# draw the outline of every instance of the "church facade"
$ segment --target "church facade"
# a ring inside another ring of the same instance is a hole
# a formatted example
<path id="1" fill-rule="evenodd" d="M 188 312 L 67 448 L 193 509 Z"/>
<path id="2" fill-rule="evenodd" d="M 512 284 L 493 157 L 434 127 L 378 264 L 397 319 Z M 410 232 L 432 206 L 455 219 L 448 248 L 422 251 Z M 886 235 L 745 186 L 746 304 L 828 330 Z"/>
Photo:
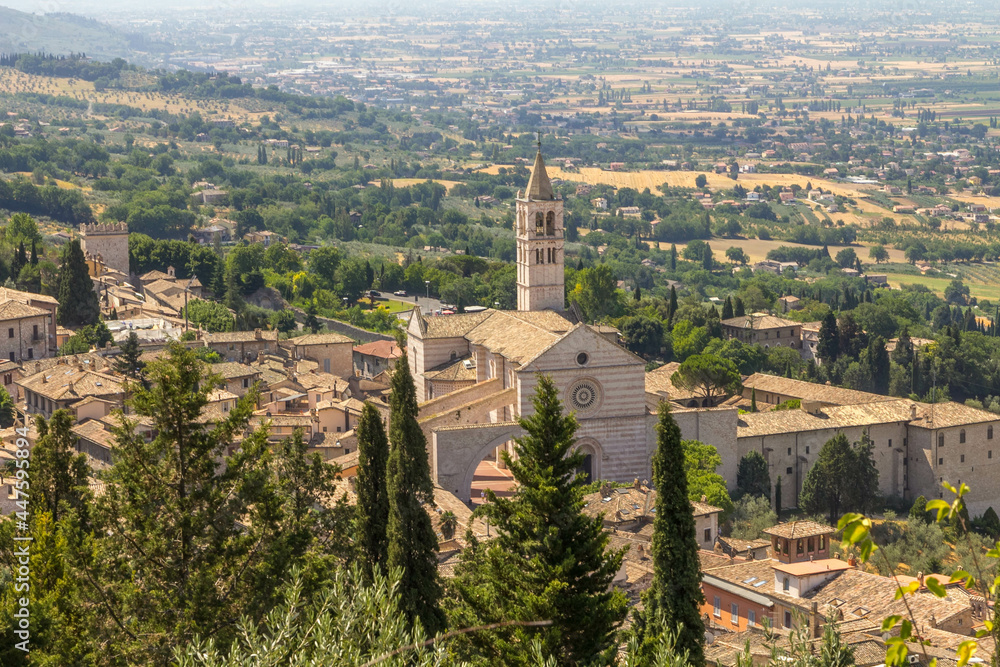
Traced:
<path id="1" fill-rule="evenodd" d="M 425 317 L 416 309 L 408 325 L 408 357 L 421 405 L 421 420 L 431 448 L 432 469 L 439 484 L 467 500 L 475 466 L 486 457 L 511 447 L 511 438 L 521 434 L 516 419 L 530 415 L 539 374 L 549 375 L 557 386 L 565 410 L 574 412 L 578 421 L 577 447 L 585 456 L 583 470 L 592 479 L 628 480 L 650 478 L 650 460 L 655 447 L 654 416 L 646 399 L 644 361 L 617 344 L 617 331 L 587 325 L 565 309 L 563 203 L 554 193 L 539 150 L 527 188 L 516 199 L 517 278 L 517 310 Z M 676 416 L 689 437 L 706 436 L 712 429 L 709 420 L 693 412 Z M 735 424 L 719 413 L 719 435 L 735 433 Z M 702 430 L 694 422 L 705 422 Z"/>

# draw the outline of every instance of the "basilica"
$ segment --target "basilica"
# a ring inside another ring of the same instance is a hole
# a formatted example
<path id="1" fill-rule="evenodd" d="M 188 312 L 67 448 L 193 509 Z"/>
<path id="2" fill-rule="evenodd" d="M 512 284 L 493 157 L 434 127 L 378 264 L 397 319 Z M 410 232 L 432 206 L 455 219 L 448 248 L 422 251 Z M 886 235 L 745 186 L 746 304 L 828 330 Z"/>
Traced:
<path id="1" fill-rule="evenodd" d="M 473 472 L 480 461 L 511 447 L 511 439 L 521 434 L 517 419 L 530 415 L 538 374 L 549 375 L 559 389 L 564 409 L 573 411 L 578 421 L 577 448 L 585 454 L 584 472 L 592 479 L 624 481 L 649 478 L 653 450 L 656 399 L 647 401 L 644 360 L 618 345 L 618 333 L 614 328 L 585 324 L 575 309 L 566 310 L 564 279 L 564 215 L 562 198 L 555 195 L 539 148 L 526 190 L 519 191 L 516 201 L 517 311 L 486 310 L 482 312 L 424 317 L 417 308 L 408 322 L 408 357 L 421 405 L 421 423 L 428 437 L 433 474 L 438 484 L 468 501 Z M 691 411 L 676 414 L 685 436 L 735 449 L 735 410 Z"/>

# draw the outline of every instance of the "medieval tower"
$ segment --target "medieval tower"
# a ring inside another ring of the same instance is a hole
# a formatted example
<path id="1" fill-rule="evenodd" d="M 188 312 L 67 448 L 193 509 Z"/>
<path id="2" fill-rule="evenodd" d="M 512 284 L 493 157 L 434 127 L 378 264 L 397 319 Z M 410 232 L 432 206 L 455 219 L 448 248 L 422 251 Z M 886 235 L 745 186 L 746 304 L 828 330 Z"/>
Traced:
<path id="1" fill-rule="evenodd" d="M 85 254 L 99 256 L 107 267 L 121 272 L 128 276 L 130 272 L 128 237 L 128 227 L 126 222 L 121 223 L 99 224 L 81 224 L 80 228 L 81 236 L 81 246 Z"/>
<path id="2" fill-rule="evenodd" d="M 517 307 L 518 311 L 564 310 L 565 301 L 564 280 L 564 252 L 563 201 L 555 195 L 544 165 L 540 145 L 526 190 L 518 193 L 516 204 L 517 280 Z"/>

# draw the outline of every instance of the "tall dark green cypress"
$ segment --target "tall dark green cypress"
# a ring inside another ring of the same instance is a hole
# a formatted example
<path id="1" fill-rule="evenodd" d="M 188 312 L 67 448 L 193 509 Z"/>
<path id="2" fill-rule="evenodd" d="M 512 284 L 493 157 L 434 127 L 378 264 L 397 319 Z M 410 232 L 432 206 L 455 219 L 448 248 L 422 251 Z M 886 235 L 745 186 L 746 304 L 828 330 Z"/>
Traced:
<path id="1" fill-rule="evenodd" d="M 722 307 L 721 318 L 723 320 L 729 319 L 735 317 L 734 313 L 733 306 L 731 298 L 727 296 Z"/>
<path id="2" fill-rule="evenodd" d="M 389 436 L 390 448 L 387 470 L 389 516 L 388 529 L 388 566 L 400 569 L 400 608 L 412 626 L 418 619 L 427 634 L 434 635 L 444 628 L 445 618 L 439 604 L 441 589 L 437 571 L 437 540 L 430 518 L 422 505 L 433 503 L 433 487 L 430 474 L 425 437 L 417 421 L 418 408 L 414 384 L 405 350 L 396 363 L 392 378 L 390 403 L 391 419 Z"/>
<path id="3" fill-rule="evenodd" d="M 646 591 L 644 617 L 639 624 L 644 644 L 654 644 L 666 629 L 677 634 L 676 649 L 678 653 L 689 652 L 688 664 L 694 667 L 704 667 L 704 625 L 700 615 L 700 606 L 703 600 L 700 567 L 693 509 L 689 500 L 680 429 L 670 413 L 669 403 L 661 402 L 659 412 L 657 449 L 652 462 L 656 497 L 651 550 L 654 572 L 652 586 Z M 661 620 L 667 627 L 658 627 Z"/>
<path id="4" fill-rule="evenodd" d="M 64 326 L 79 326 L 97 324 L 100 314 L 99 301 L 89 274 L 85 258 L 79 240 L 73 240 L 64 248 L 58 279 L 58 300 L 57 323 Z"/>
<path id="5" fill-rule="evenodd" d="M 356 431 L 358 442 L 358 471 L 356 481 L 357 498 L 356 515 L 356 540 L 359 550 L 358 558 L 367 578 L 371 582 L 374 571 L 378 571 L 383 575 L 387 574 L 389 505 L 386 486 L 387 480 L 386 472 L 389 455 L 388 439 L 378 411 L 371 404 L 365 403 Z"/>
<path id="6" fill-rule="evenodd" d="M 533 638 L 540 640 L 544 657 L 554 657 L 558 665 L 613 664 L 617 645 L 615 630 L 624 618 L 628 604 L 623 594 L 609 587 L 621 565 L 623 552 L 607 550 L 609 539 L 601 518 L 590 518 L 582 512 L 585 478 L 577 472 L 586 457 L 575 450 L 577 422 L 573 415 L 564 415 L 555 384 L 547 376 L 539 376 L 532 415 L 519 421 L 526 435 L 515 440 L 516 459 L 504 451 L 503 458 L 517 483 L 514 498 L 506 499 L 489 494 L 488 502 L 479 511 L 497 531 L 495 540 L 473 546 L 464 552 L 453 584 L 458 598 L 452 617 L 453 627 L 513 621 L 552 620 L 552 626 L 542 629 L 507 628 L 470 635 L 458 644 L 458 651 L 475 664 L 536 665 L 531 647 Z"/>

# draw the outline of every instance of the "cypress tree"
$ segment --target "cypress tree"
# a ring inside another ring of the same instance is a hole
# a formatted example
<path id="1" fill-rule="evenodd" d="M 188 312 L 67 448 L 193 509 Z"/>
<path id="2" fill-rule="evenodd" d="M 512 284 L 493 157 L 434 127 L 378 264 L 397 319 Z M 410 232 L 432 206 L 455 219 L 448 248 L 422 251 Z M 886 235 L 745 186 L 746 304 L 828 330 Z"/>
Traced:
<path id="1" fill-rule="evenodd" d="M 460 645 L 469 656 L 483 659 L 483 664 L 534 665 L 532 638 L 540 639 L 544 657 L 554 657 L 558 665 L 612 664 L 617 649 L 616 630 L 628 610 L 625 595 L 609 587 L 621 564 L 624 551 L 607 551 L 608 539 L 601 517 L 590 518 L 582 512 L 586 477 L 578 472 L 585 456 L 575 449 L 577 422 L 573 415 L 564 415 L 556 387 L 549 377 L 539 376 L 532 416 L 518 420 L 526 435 L 515 440 L 516 459 L 503 451 L 503 458 L 518 484 L 513 499 L 498 498 L 489 491 L 488 502 L 479 510 L 496 528 L 497 537 L 488 543 L 476 544 L 465 552 L 454 584 L 460 601 L 454 606 L 453 627 L 509 621 L 551 620 L 554 624 L 544 629 L 509 628 L 471 635 Z"/>
<path id="2" fill-rule="evenodd" d="M 723 320 L 729 319 L 735 316 L 731 299 L 731 297 L 727 296 L 722 307 L 721 318 Z"/>
<path id="3" fill-rule="evenodd" d="M 678 309 L 678 300 L 677 296 L 676 287 L 672 285 L 670 291 L 670 295 L 668 305 L 668 318 L 671 322 L 674 316 Z"/>
<path id="4" fill-rule="evenodd" d="M 777 476 L 775 491 L 775 512 L 778 519 L 780 521 L 782 506 L 782 480 L 780 475 Z"/>
<path id="5" fill-rule="evenodd" d="M 389 513 L 388 530 L 388 567 L 400 570 L 400 609 L 412 627 L 418 620 L 427 634 L 434 635 L 444 628 L 444 616 L 439 606 L 441 587 L 438 579 L 436 554 L 438 545 L 431 521 L 423 505 L 433 503 L 433 487 L 430 476 L 425 437 L 417 421 L 418 408 L 415 389 L 405 350 L 396 363 L 391 382 L 391 396 L 390 452 L 387 465 L 387 482 Z"/>
<path id="6" fill-rule="evenodd" d="M 657 449 L 652 462 L 656 495 L 651 552 L 654 570 L 653 581 L 644 598 L 644 615 L 637 623 L 644 645 L 651 646 L 667 630 L 676 632 L 676 653 L 688 652 L 688 664 L 694 667 L 704 667 L 704 625 L 700 615 L 700 605 L 703 601 L 700 567 L 693 509 L 688 498 L 688 488 L 680 429 L 672 417 L 668 403 L 660 402 Z M 662 622 L 666 627 L 656 627 Z"/>
<path id="7" fill-rule="evenodd" d="M 58 302 L 57 321 L 60 325 L 72 327 L 97 324 L 100 314 L 99 301 L 89 274 L 85 258 L 79 240 L 72 240 L 63 251 L 58 280 Z"/>
<path id="8" fill-rule="evenodd" d="M 758 410 L 756 399 L 756 392 L 755 387 L 752 389 L 751 400 L 751 404 L 750 411 L 755 414 Z"/>
<path id="9" fill-rule="evenodd" d="M 11 278 L 16 280 L 19 275 L 21 270 L 27 263 L 27 256 L 23 240 L 19 242 L 19 243 L 11 263 Z"/>
<path id="10" fill-rule="evenodd" d="M 88 474 L 90 470 L 85 455 L 76 451 L 76 436 L 71 430 L 75 422 L 73 415 L 66 409 L 55 410 L 48 422 L 39 415 L 35 420 L 39 436 L 32 453 L 32 469 L 30 504 L 33 516 L 45 511 L 52 516 L 52 522 L 59 522 L 66 508 L 72 508 L 85 512 L 85 506 L 90 494 L 88 488 Z"/>
<path id="11" fill-rule="evenodd" d="M 670 270 L 672 271 L 676 270 L 677 265 L 678 253 L 676 246 L 676 244 L 671 244 L 669 255 L 669 261 L 668 265 Z"/>
<path id="12" fill-rule="evenodd" d="M 389 507 L 386 486 L 386 468 L 389 455 L 388 440 L 378 411 L 370 403 L 365 403 L 356 431 L 358 442 L 358 472 L 357 476 L 356 539 L 359 550 L 358 556 L 365 575 L 372 582 L 375 570 L 385 576 L 388 557 L 388 535 Z"/>
<path id="13" fill-rule="evenodd" d="M 734 300 L 734 317 L 742 317 L 746 315 L 744 303 L 738 295 Z"/>
<path id="14" fill-rule="evenodd" d="M 30 264 L 33 266 L 37 265 L 38 261 L 38 258 L 36 244 L 36 240 L 32 238 L 30 260 Z"/>

